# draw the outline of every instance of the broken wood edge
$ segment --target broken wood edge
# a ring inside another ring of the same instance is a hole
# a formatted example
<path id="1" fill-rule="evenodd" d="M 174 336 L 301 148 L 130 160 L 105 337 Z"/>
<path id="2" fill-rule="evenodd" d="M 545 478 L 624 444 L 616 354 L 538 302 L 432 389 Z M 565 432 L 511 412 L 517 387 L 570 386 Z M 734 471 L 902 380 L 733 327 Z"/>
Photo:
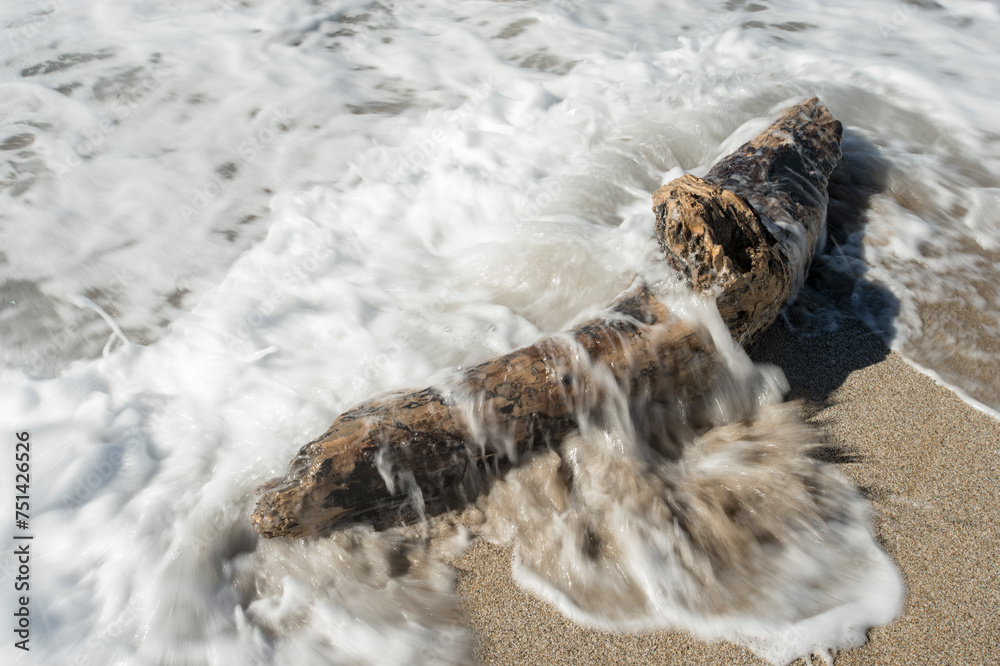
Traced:
<path id="1" fill-rule="evenodd" d="M 841 157 L 842 125 L 815 96 L 785 110 L 767 129 L 718 162 L 703 179 L 688 174 L 661 187 L 653 195 L 657 239 L 666 258 L 695 291 L 715 297 L 721 315 L 736 340 L 745 348 L 774 322 L 784 304 L 793 299 L 804 280 L 814 254 L 822 248 L 825 236 L 829 177 Z"/>

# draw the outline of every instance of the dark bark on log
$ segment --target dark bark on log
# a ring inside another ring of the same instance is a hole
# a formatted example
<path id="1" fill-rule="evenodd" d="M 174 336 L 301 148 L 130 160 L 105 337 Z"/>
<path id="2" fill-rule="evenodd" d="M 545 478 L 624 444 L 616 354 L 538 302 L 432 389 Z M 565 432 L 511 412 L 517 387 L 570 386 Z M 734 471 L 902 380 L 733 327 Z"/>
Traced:
<path id="1" fill-rule="evenodd" d="M 813 256 L 825 237 L 828 178 L 839 160 L 842 126 L 815 97 L 785 111 L 767 130 L 715 165 L 703 180 L 689 175 L 663 186 L 653 194 L 657 238 L 668 259 L 698 291 L 715 295 L 720 313 L 735 338 L 746 347 L 775 320 L 782 306 L 800 286 Z"/>
<path id="2" fill-rule="evenodd" d="M 591 373 L 591 366 L 609 370 L 608 380 L 624 387 L 628 396 L 668 405 L 673 400 L 691 404 L 719 367 L 709 336 L 672 317 L 645 286 L 639 285 L 620 297 L 605 317 L 585 323 L 570 334 L 552 337 L 463 371 L 454 385 L 386 395 L 343 413 L 325 434 L 299 451 L 284 478 L 264 487 L 253 520 L 263 536 L 304 536 L 346 519 L 394 511 L 415 482 L 426 500 L 457 486 L 475 490 L 478 460 L 495 454 L 511 458 L 534 445 L 555 441 L 577 426 L 577 414 L 586 414 L 600 401 L 601 377 Z"/>
<path id="3" fill-rule="evenodd" d="M 641 283 L 618 298 L 606 314 L 575 329 L 463 371 L 452 385 L 384 395 L 343 413 L 324 435 L 301 448 L 284 476 L 262 485 L 252 519 L 260 535 L 298 538 L 324 532 L 344 521 L 390 515 L 416 489 L 425 500 L 450 492 L 475 491 L 481 462 L 492 457 L 515 459 L 519 453 L 543 443 L 556 444 L 598 405 L 605 382 L 615 382 L 636 405 L 636 412 L 666 410 L 675 424 L 696 419 L 698 402 L 722 367 L 707 333 L 675 318 Z M 696 290 L 715 295 L 722 317 L 736 339 L 745 344 L 769 326 L 800 283 L 823 232 L 827 202 L 826 183 L 840 156 L 841 125 L 813 98 L 786 111 L 770 128 L 716 165 L 704 179 L 686 175 L 655 192 L 656 234 L 667 258 Z"/>

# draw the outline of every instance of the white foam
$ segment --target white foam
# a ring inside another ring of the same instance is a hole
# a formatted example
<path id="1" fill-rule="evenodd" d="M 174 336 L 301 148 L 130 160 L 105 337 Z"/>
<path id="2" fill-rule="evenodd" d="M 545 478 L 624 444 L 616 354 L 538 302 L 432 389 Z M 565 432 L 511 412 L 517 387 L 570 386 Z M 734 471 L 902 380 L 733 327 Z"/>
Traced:
<path id="1" fill-rule="evenodd" d="M 712 419 L 719 423 L 740 422 L 682 444 L 680 460 L 664 459 L 648 451 L 622 419 L 601 419 L 623 427 L 588 428 L 562 445 L 561 461 L 553 452 L 541 455 L 497 484 L 484 502 L 486 535 L 514 548 L 513 575 L 518 584 L 541 597 L 578 622 L 607 631 L 639 631 L 670 627 L 684 628 L 708 640 L 724 639 L 743 644 L 771 663 L 783 664 L 811 654 L 828 655 L 864 644 L 869 628 L 893 621 L 903 605 L 903 583 L 896 567 L 871 536 L 867 505 L 849 480 L 804 455 L 814 434 L 774 407 L 780 396 L 780 370 L 755 368 L 734 348 L 729 366 L 732 374 L 718 397 Z M 750 528 L 738 516 L 744 509 L 761 522 Z M 612 411 L 628 411 L 628 405 L 614 403 Z"/>
<path id="2" fill-rule="evenodd" d="M 1000 410 L 997 410 L 977 400 L 963 390 L 963 389 L 948 382 L 937 373 L 921 365 L 902 352 L 900 355 L 906 363 L 919 372 L 925 375 L 931 379 L 937 384 L 953 392 L 964 402 L 975 409 L 995 419 L 1000 420 Z"/>
<path id="3" fill-rule="evenodd" d="M 1000 309 L 969 287 L 1000 242 L 990 210 L 1000 169 L 998 97 L 992 53 L 1000 19 L 995 5 L 973 0 L 942 0 L 943 9 L 901 7 L 896 2 L 766 3 L 723 11 L 706 3 L 580 2 L 384 4 L 353 0 L 242 3 L 223 0 L 56 0 L 44 7 L 6 2 L 0 9 L 0 196 L 2 204 L 0 431 L 33 433 L 32 529 L 37 531 L 34 649 L 18 663 L 142 663 L 151 659 L 245 663 L 357 658 L 375 663 L 431 657 L 464 663 L 472 648 L 455 622 L 393 615 L 389 607 L 420 608 L 399 584 L 373 591 L 369 580 L 328 564 L 338 544 L 257 545 L 247 523 L 254 487 L 282 470 L 299 446 L 324 430 L 341 410 L 380 391 L 422 385 L 448 370 L 508 351 L 595 312 L 642 271 L 652 279 L 649 196 L 666 175 L 701 171 L 783 102 L 818 93 L 855 136 L 871 141 L 894 170 L 864 233 L 886 243 L 852 257 L 887 285 L 903 305 L 896 328 L 913 338 L 942 323 L 921 319 L 914 304 L 959 296 L 995 319 Z M 326 573 L 356 595 L 306 590 L 307 571 Z M 102 316 L 72 303 L 78 293 L 107 315 L 130 345 L 105 347 L 112 332 Z M 434 602 L 448 607 L 449 578 L 438 572 L 410 583 L 439 591 Z M 823 616 L 832 636 L 850 634 L 839 618 Z M 945 259 L 920 252 L 928 241 L 951 251 Z M 309 615 L 301 632 L 281 627 L 298 613 Z M 386 645 L 351 638 L 383 633 Z M 258 592 L 240 587 L 248 579 L 265 581 Z"/>

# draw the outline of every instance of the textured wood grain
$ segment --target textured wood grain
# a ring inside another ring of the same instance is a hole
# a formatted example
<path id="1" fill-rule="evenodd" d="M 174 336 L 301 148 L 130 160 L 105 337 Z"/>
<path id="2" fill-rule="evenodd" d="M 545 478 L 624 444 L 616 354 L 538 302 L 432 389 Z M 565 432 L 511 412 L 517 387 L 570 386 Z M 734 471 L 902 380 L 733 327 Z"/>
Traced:
<path id="1" fill-rule="evenodd" d="M 454 385 L 386 395 L 343 413 L 325 434 L 299 451 L 285 477 L 264 487 L 252 520 L 263 536 L 306 536 L 344 519 L 392 513 L 415 482 L 426 501 L 459 486 L 474 491 L 478 483 L 477 461 L 492 456 L 511 458 L 530 447 L 555 442 L 576 426 L 578 415 L 589 413 L 597 405 L 603 387 L 610 381 L 622 387 L 630 397 L 665 404 L 675 400 L 690 404 L 711 380 L 719 365 L 709 336 L 672 317 L 645 286 L 639 285 L 622 295 L 605 317 L 588 322 L 567 335 L 552 337 L 463 371 Z M 608 371 L 606 377 L 594 376 L 593 367 Z"/>
<path id="2" fill-rule="evenodd" d="M 828 179 L 841 156 L 842 126 L 815 97 L 786 110 L 769 128 L 715 165 L 703 180 L 689 174 L 660 188 L 653 194 L 657 238 L 667 258 L 696 290 L 715 295 L 721 315 L 736 339 L 746 346 L 775 320 L 781 308 L 801 285 L 812 258 L 825 236 Z"/>
<path id="3" fill-rule="evenodd" d="M 301 448 L 284 476 L 262 485 L 252 520 L 262 536 L 302 537 L 322 533 L 350 519 L 392 521 L 405 501 L 417 494 L 425 503 L 447 496 L 469 497 L 481 488 L 480 469 L 488 460 L 515 460 L 521 452 L 543 444 L 555 445 L 596 409 L 606 388 L 615 383 L 631 402 L 638 426 L 659 412 L 658 425 L 697 426 L 699 400 L 714 382 L 722 364 L 707 333 L 672 316 L 645 285 L 638 284 L 618 298 L 605 315 L 575 329 L 462 371 L 450 385 L 384 395 L 343 413 L 323 435 Z M 827 180 L 840 155 L 841 126 L 817 100 L 811 99 L 786 111 L 769 129 L 717 164 L 704 179 L 686 175 L 655 192 L 656 233 L 665 256 L 694 289 L 714 295 L 731 333 L 742 342 L 750 341 L 774 321 L 783 303 L 798 287 L 824 231 Z"/>

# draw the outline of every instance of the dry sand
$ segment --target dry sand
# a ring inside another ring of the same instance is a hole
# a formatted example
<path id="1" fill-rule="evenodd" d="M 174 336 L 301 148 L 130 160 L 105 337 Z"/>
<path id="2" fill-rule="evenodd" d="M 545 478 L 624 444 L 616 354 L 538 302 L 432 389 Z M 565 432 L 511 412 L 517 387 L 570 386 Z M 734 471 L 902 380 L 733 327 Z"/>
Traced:
<path id="1" fill-rule="evenodd" d="M 952 393 L 915 370 L 858 323 L 849 320 L 835 332 L 809 337 L 791 334 L 784 324 L 775 325 L 751 353 L 758 360 L 782 367 L 792 388 L 790 398 L 803 400 L 809 417 L 826 435 L 830 460 L 852 478 L 872 504 L 876 537 L 901 570 L 908 590 L 904 611 L 892 625 L 872 629 L 868 645 L 838 654 L 836 664 L 991 664 L 1000 662 L 1000 441 L 1000 423 L 966 405 Z M 517 589 L 510 575 L 510 552 L 479 541 L 455 562 L 465 615 L 477 641 L 477 658 L 484 664 L 763 664 L 752 653 L 733 644 L 707 644 L 683 633 L 607 634 L 579 627 L 536 598 Z"/>

